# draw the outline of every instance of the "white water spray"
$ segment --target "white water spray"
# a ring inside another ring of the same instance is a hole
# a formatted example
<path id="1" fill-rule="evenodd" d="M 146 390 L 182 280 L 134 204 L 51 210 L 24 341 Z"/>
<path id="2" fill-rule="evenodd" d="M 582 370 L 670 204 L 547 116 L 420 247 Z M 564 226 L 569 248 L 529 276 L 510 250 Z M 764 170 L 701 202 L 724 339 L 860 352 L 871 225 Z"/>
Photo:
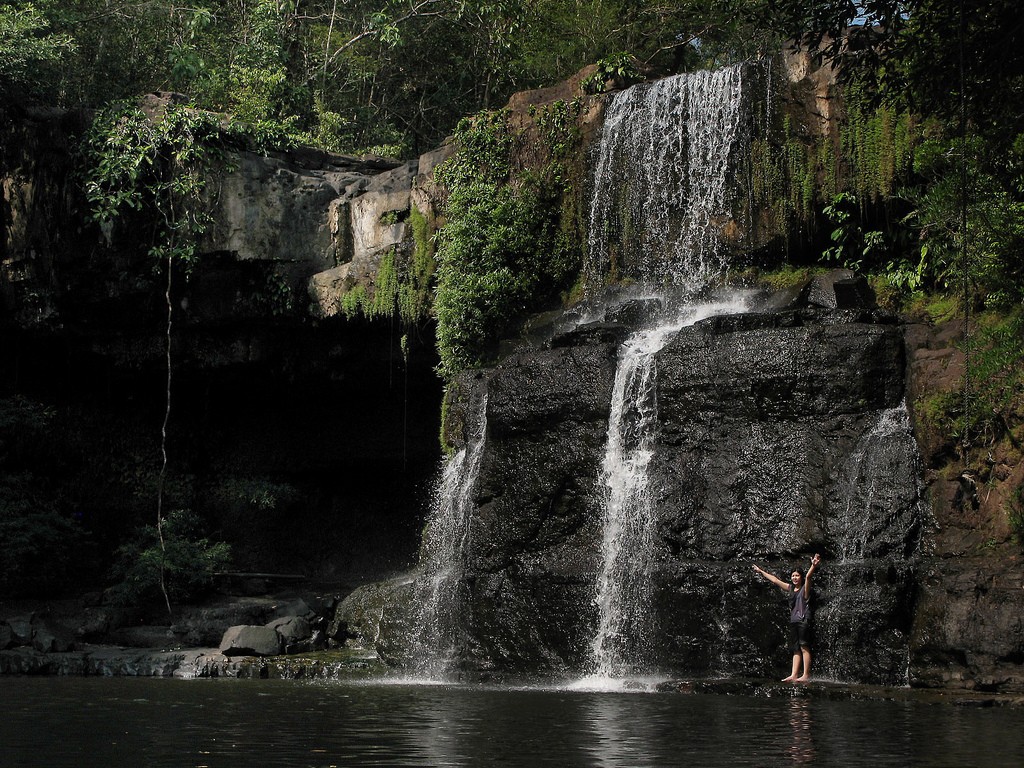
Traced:
<path id="1" fill-rule="evenodd" d="M 465 554 L 470 543 L 473 492 L 479 472 L 486 440 L 486 414 L 487 398 L 485 394 L 480 397 L 472 416 L 471 432 L 465 445 L 446 461 L 423 536 L 420 554 L 421 572 L 416 578 L 414 587 L 416 612 L 411 649 L 411 666 L 417 676 L 434 680 L 444 680 L 454 671 L 463 642 Z"/>

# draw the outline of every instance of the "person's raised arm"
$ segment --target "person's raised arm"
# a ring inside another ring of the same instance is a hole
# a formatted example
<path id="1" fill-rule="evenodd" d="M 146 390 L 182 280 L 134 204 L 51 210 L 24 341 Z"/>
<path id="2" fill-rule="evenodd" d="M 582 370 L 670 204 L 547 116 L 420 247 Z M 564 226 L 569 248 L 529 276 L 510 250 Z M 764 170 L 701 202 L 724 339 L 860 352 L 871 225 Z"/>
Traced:
<path id="1" fill-rule="evenodd" d="M 789 585 L 774 575 L 764 570 L 754 563 L 752 569 L 766 579 L 770 581 L 784 591 L 789 591 Z"/>
<path id="2" fill-rule="evenodd" d="M 810 566 L 804 577 L 803 591 L 806 598 L 810 598 L 810 587 L 812 575 L 816 570 L 821 560 L 820 555 L 816 553 L 812 558 Z"/>

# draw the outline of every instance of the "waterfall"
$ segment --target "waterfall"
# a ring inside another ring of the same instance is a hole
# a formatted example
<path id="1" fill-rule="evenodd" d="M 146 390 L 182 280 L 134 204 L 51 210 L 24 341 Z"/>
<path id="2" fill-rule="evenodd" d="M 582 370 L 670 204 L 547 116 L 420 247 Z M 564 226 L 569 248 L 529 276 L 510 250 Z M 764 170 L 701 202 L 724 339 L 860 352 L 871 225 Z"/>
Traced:
<path id="1" fill-rule="evenodd" d="M 719 229 L 730 216 L 729 162 L 741 133 L 743 66 L 724 69 L 676 76 L 628 89 L 615 97 L 607 109 L 594 174 L 594 188 L 589 217 L 590 285 L 601 281 L 606 263 L 635 265 L 636 276 L 647 288 L 670 285 L 690 296 L 726 271 Z M 600 485 L 604 498 L 601 563 L 596 583 L 597 629 L 591 644 L 592 683 L 653 672 L 652 652 L 654 640 L 650 594 L 655 552 L 656 514 L 648 472 L 658 428 L 656 355 L 682 328 L 712 315 L 745 311 L 743 301 L 739 299 L 703 305 L 682 303 L 653 325 L 632 334 L 619 350 Z M 673 297 L 661 297 L 670 306 Z"/>
<path id="2" fill-rule="evenodd" d="M 840 564 L 857 563 L 879 553 L 872 551 L 872 531 L 887 526 L 886 518 L 892 510 L 901 506 L 900 497 L 907 494 L 917 497 L 917 489 L 907 489 L 893 486 L 891 479 L 902 475 L 894 471 L 897 464 L 916 454 L 916 445 L 906 404 L 882 411 L 874 425 L 861 437 L 846 463 L 841 482 L 846 491 L 847 501 L 837 519 L 839 530 L 836 536 Z M 904 553 L 892 552 L 898 557 Z"/>
<path id="3" fill-rule="evenodd" d="M 743 297 L 735 297 L 731 301 L 685 306 L 673 313 L 671 319 L 632 334 L 620 348 L 613 390 L 605 454 L 602 462 L 601 486 L 604 497 L 604 511 L 600 569 L 597 580 L 595 601 L 598 609 L 598 628 L 590 647 L 595 679 L 604 680 L 652 672 L 651 650 L 654 641 L 650 600 L 651 570 L 657 556 L 655 549 L 656 510 L 651 492 L 648 465 L 652 457 L 658 424 L 656 354 L 683 328 L 714 315 L 745 312 Z"/>
<path id="4" fill-rule="evenodd" d="M 613 268 L 648 285 L 674 284 L 689 288 L 700 287 L 723 272 L 726 266 L 719 242 L 721 229 L 731 218 L 730 170 L 735 163 L 734 153 L 743 134 L 743 89 L 745 64 L 722 69 L 684 74 L 632 87 L 614 97 L 606 112 L 595 168 L 588 224 L 588 285 L 593 288 L 601 284 L 608 269 Z"/>
<path id="5" fill-rule="evenodd" d="M 925 517 L 919 479 L 918 452 L 906 403 L 880 412 L 876 420 L 861 436 L 841 469 L 834 490 L 831 538 L 837 549 L 835 561 L 827 565 L 826 595 L 815 622 L 822 629 L 820 674 L 833 679 L 856 678 L 866 655 L 871 655 L 875 674 L 892 683 L 905 685 L 908 651 L 905 635 L 909 627 L 875 627 L 879 606 L 899 599 L 897 586 L 905 580 Z M 869 627 L 877 640 L 868 644 L 860 635 Z"/>
<path id="6" fill-rule="evenodd" d="M 486 440 L 486 415 L 487 397 L 485 392 L 475 404 L 467 442 L 445 462 L 424 531 L 420 551 L 420 571 L 414 583 L 414 620 L 411 636 L 411 667 L 418 676 L 436 680 L 445 679 L 454 671 L 463 642 L 464 610 L 464 564 L 471 533 L 472 496 L 480 468 Z"/>

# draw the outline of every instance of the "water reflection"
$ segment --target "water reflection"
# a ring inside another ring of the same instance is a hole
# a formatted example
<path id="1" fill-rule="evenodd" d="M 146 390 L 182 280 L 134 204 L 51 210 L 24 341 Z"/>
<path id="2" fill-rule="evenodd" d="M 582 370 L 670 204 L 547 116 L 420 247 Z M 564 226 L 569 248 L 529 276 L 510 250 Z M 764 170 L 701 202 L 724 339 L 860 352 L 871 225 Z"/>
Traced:
<path id="1" fill-rule="evenodd" d="M 792 737 L 792 741 L 787 751 L 793 765 L 813 764 L 817 756 L 814 739 L 814 733 L 811 700 L 803 698 L 793 698 L 788 702 L 789 716 L 789 721 Z"/>
<path id="2" fill-rule="evenodd" d="M 648 713 L 637 708 L 631 700 L 634 696 L 617 694 L 590 696 L 581 699 L 581 711 L 590 737 L 585 744 L 586 754 L 593 759 L 589 764 L 603 768 L 618 768 L 622 766 L 653 766 L 657 764 L 653 750 L 660 744 L 653 727 L 657 721 L 649 717 L 639 716 Z"/>
<path id="3" fill-rule="evenodd" d="M 1000 768 L 1024 766 L 1024 710 L 971 708 L 882 701 L 835 701 L 779 691 L 767 697 L 525 690 L 444 686 L 309 684 L 281 681 L 197 681 L 0 678 L 3 712 L 0 722 L 0 764 L 5 768 L 185 768 L 201 766 L 212 768 L 326 768 L 330 766 L 457 767 L 658 768 L 679 765 L 728 768 L 821 765 L 857 768 L 978 766 Z"/>

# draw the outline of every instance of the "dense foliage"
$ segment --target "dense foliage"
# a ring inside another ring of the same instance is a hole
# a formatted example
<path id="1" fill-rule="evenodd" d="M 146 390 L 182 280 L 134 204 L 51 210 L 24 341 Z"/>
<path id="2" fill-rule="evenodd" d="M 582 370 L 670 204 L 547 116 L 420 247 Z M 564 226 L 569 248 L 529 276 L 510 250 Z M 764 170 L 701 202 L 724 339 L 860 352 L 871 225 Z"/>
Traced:
<path id="1" fill-rule="evenodd" d="M 576 122 L 580 106 L 559 101 L 533 112 L 533 124 L 517 132 L 510 128 L 504 112 L 484 113 L 461 122 L 455 135 L 456 153 L 437 170 L 436 180 L 448 190 L 445 212 L 447 222 L 438 234 L 438 269 L 435 305 L 440 371 L 447 378 L 467 367 L 477 366 L 514 322 L 566 291 L 581 266 L 579 245 L 569 235 L 574 226 L 578 187 L 570 181 L 567 160 L 581 147 Z M 528 147 L 544 147 L 529 168 L 517 167 L 515 160 Z"/>
<path id="2" fill-rule="evenodd" d="M 464 115 L 500 105 L 513 91 L 554 82 L 597 60 L 628 52 L 641 63 L 665 70 L 719 57 L 730 58 L 772 49 L 773 42 L 750 13 L 762 0 L 689 0 L 670 4 L 621 0 L 464 2 L 459 0 L 239 0 L 229 3 L 201 0 L 183 4 L 166 0 L 0 0 L 0 79 L 8 91 L 29 88 L 37 97 L 69 106 L 95 106 L 159 89 L 183 92 L 200 108 L 231 113 L 251 123 L 277 122 L 307 140 L 340 151 L 374 149 L 388 153 L 417 152 L 436 145 Z"/>
<path id="3" fill-rule="evenodd" d="M 113 574 L 117 584 L 111 591 L 111 598 L 117 603 L 124 605 L 136 605 L 159 602 L 165 592 L 170 601 L 177 604 L 201 597 L 212 587 L 214 574 L 224 569 L 230 561 L 230 547 L 222 542 L 213 542 L 201 535 L 201 522 L 187 510 L 172 510 L 166 517 L 161 534 L 152 526 L 146 526 L 137 531 L 135 538 L 119 548 Z"/>

